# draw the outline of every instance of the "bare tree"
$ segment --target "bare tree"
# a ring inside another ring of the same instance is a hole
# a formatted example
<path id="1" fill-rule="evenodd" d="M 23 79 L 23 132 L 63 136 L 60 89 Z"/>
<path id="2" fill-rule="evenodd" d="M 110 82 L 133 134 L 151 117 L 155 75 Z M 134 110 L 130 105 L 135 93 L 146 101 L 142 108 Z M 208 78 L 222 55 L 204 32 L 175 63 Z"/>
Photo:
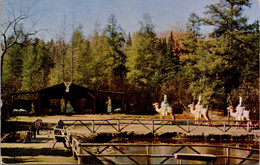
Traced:
<path id="1" fill-rule="evenodd" d="M 4 57 L 8 50 L 16 44 L 18 43 L 22 43 L 31 36 L 35 35 L 39 30 L 33 30 L 35 26 L 37 21 L 33 23 L 32 28 L 30 31 L 26 32 L 21 31 L 22 23 L 27 20 L 31 17 L 29 13 L 32 8 L 32 6 L 24 10 L 21 4 L 20 7 L 20 14 L 17 16 L 15 8 L 8 0 L 8 7 L 2 5 L 2 11 L 4 10 L 8 15 L 8 19 L 7 21 L 2 23 L 1 26 L 1 51 L 2 49 L 1 56 L 1 76 L 2 78 L 3 64 Z"/>

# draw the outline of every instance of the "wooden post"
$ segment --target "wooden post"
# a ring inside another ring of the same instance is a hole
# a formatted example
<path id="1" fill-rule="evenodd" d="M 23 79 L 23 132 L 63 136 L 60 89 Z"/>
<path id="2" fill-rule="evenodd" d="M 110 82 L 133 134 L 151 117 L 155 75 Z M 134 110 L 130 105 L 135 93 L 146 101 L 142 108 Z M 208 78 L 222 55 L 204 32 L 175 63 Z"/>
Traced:
<path id="1" fill-rule="evenodd" d="M 187 127 L 189 133 L 190 131 L 189 121 L 189 119 L 187 122 Z"/>
<path id="2" fill-rule="evenodd" d="M 181 159 L 177 159 L 177 164 L 182 164 L 182 160 Z"/>
<path id="3" fill-rule="evenodd" d="M 249 125 L 249 121 L 247 119 L 247 132 L 251 131 L 250 130 L 249 127 L 250 129 Z"/>
<path id="4" fill-rule="evenodd" d="M 230 122 L 230 110 L 228 110 L 228 125 Z"/>
<path id="5" fill-rule="evenodd" d="M 95 124 L 93 119 L 92 122 L 92 133 L 95 133 Z"/>
<path id="6" fill-rule="evenodd" d="M 120 119 L 117 119 L 118 131 L 121 132 L 120 127 Z"/>
<path id="7" fill-rule="evenodd" d="M 75 146 L 75 141 L 73 137 L 72 142 L 72 154 L 74 158 L 75 156 L 75 150 L 74 152 Z"/>
<path id="8" fill-rule="evenodd" d="M 226 125 L 224 120 L 224 125 L 223 132 L 226 132 Z"/>
<path id="9" fill-rule="evenodd" d="M 226 155 L 227 157 L 225 161 L 225 164 L 229 164 L 229 147 L 227 147 L 226 150 Z"/>
<path id="10" fill-rule="evenodd" d="M 152 120 L 152 133 L 154 136 L 155 131 L 154 133 L 154 120 Z"/>
<path id="11" fill-rule="evenodd" d="M 149 146 L 146 146 L 146 155 L 147 153 L 146 160 L 146 164 L 151 164 L 151 163 L 149 155 Z"/>
<path id="12" fill-rule="evenodd" d="M 80 156 L 78 156 L 78 164 L 83 164 L 82 159 L 84 158 Z M 77 147 L 78 149 L 78 154 L 82 154 L 82 147 L 78 145 Z"/>

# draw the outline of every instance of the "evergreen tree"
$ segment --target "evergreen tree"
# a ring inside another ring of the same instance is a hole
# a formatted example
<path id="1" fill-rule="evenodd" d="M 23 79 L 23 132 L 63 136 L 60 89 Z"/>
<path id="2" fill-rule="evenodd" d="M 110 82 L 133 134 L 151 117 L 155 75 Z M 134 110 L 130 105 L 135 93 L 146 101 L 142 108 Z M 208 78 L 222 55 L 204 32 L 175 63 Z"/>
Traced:
<path id="1" fill-rule="evenodd" d="M 113 76 L 111 81 L 110 88 L 114 90 L 119 90 L 123 88 L 124 88 L 124 81 L 126 74 L 126 68 L 125 64 L 126 60 L 126 56 L 124 52 L 125 42 L 125 35 L 123 29 L 119 26 L 121 25 L 117 25 L 117 21 L 114 14 L 111 14 L 108 19 L 108 23 L 104 30 L 104 34 L 107 38 L 108 46 L 109 44 L 108 56 L 113 59 L 112 69 L 113 71 L 112 76 Z"/>
<path id="2" fill-rule="evenodd" d="M 49 78 L 50 68 L 53 67 L 53 63 L 51 55 L 49 50 L 46 46 L 44 42 L 36 38 L 33 43 L 28 44 L 28 46 L 23 55 L 23 69 L 22 73 L 23 83 L 22 81 L 23 87 L 22 85 L 23 90 L 30 91 L 36 91 L 48 86 Z"/>
<path id="3" fill-rule="evenodd" d="M 180 67 L 179 60 L 179 56 L 174 51 L 175 41 L 173 37 L 173 33 L 171 31 L 167 44 L 165 40 L 165 42 L 166 48 L 165 46 L 165 51 L 162 55 L 160 63 L 160 67 L 161 71 L 160 74 L 164 76 L 163 81 L 166 81 L 171 79 L 174 78 L 174 77 L 178 71 Z"/>
<path id="4" fill-rule="evenodd" d="M 187 35 L 183 42 L 184 56 L 181 58 L 184 65 L 186 75 L 190 81 L 189 92 L 193 94 L 194 100 L 200 93 L 203 97 L 205 104 L 213 103 L 221 109 L 226 109 L 227 105 L 227 98 L 232 89 L 237 89 L 243 81 L 244 82 L 247 78 L 255 76 L 248 76 L 242 77 L 243 73 L 249 73 L 249 75 L 257 75 L 258 65 L 254 61 L 258 61 L 257 54 L 254 50 L 258 48 L 246 42 L 246 38 L 252 41 L 252 39 L 259 34 L 256 34 L 251 26 L 246 24 L 246 18 L 242 16 L 242 8 L 249 5 L 248 1 L 220 1 L 219 3 L 208 6 L 205 18 L 198 18 L 196 15 L 192 14 L 187 27 Z M 210 35 L 212 38 L 205 40 L 198 35 L 199 26 L 202 22 L 205 25 L 211 25 L 215 27 L 215 30 Z M 245 66 L 249 66 L 252 61 L 254 66 L 251 65 L 251 69 L 247 70 Z M 249 44 L 248 47 L 244 47 L 245 43 Z M 257 77 L 250 80 L 252 81 L 256 81 Z"/>
<path id="5" fill-rule="evenodd" d="M 227 0 L 225 1 L 220 1 L 219 3 L 207 6 L 208 11 L 206 12 L 207 18 L 202 19 L 203 23 L 207 25 L 211 25 L 215 27 L 214 31 L 210 35 L 214 38 L 216 38 L 217 42 L 221 42 L 221 48 L 218 48 L 218 52 L 217 55 L 221 56 L 226 62 L 225 69 L 220 76 L 225 83 L 224 87 L 225 93 L 228 94 L 233 90 L 239 88 L 243 83 L 248 82 L 252 83 L 258 81 L 259 65 L 259 57 L 258 59 L 259 46 L 255 45 L 258 41 L 259 37 L 259 33 L 257 31 L 258 28 L 256 23 L 249 25 L 247 23 L 247 18 L 242 15 L 243 9 L 246 7 L 250 7 L 250 0 Z M 227 100 L 227 95 L 226 95 L 225 100 Z M 243 97 L 249 97 L 244 95 Z"/>
<path id="6" fill-rule="evenodd" d="M 132 45 L 132 41 L 130 32 L 129 31 L 128 37 L 126 43 L 127 46 L 131 46 Z"/>
<path id="7" fill-rule="evenodd" d="M 21 57 L 23 46 L 17 44 L 8 49 L 5 55 L 5 59 L 3 62 L 2 75 L 1 80 L 1 98 L 3 105 L 1 108 L 1 113 L 2 119 L 8 115 L 6 114 L 10 114 L 12 112 L 7 112 L 11 109 L 12 103 L 12 98 L 10 94 L 17 93 L 20 89 L 22 85 L 22 77 L 21 77 L 23 61 L 22 60 L 22 55 Z"/>
<path id="8" fill-rule="evenodd" d="M 199 32 L 201 23 L 198 17 L 193 13 L 192 13 L 189 20 L 187 24 L 187 31 L 185 39 L 183 41 L 183 50 L 184 54 L 181 58 L 182 62 L 185 71 L 183 75 L 185 77 L 187 77 L 189 84 L 188 92 L 192 94 L 194 100 L 198 99 L 198 95 L 202 95 L 204 104 L 214 103 L 216 104 L 220 101 L 216 98 L 222 97 L 223 93 L 223 84 L 218 75 L 224 70 L 223 65 L 224 61 L 220 56 L 216 56 L 213 51 L 214 45 L 218 47 L 217 43 L 213 40 L 204 40 L 202 36 Z"/>
<path id="9" fill-rule="evenodd" d="M 198 54 L 199 45 L 202 39 L 200 32 L 200 22 L 198 16 L 194 13 L 192 13 L 189 19 L 187 24 L 185 37 L 182 41 L 182 46 L 183 44 L 182 50 L 183 54 L 180 59 L 183 66 L 183 76 L 184 78 L 185 76 L 188 81 L 190 87 L 192 82 L 196 82 L 200 84 L 197 85 L 200 86 L 201 85 L 199 79 L 200 72 L 198 69 L 200 68 L 195 68 L 195 66 L 201 58 Z M 194 99 L 196 99 L 198 95 L 200 95 L 202 91 L 198 91 L 197 89 L 192 89 L 190 93 L 192 94 Z"/>
<path id="10" fill-rule="evenodd" d="M 113 59 L 109 54 L 109 46 L 106 35 L 99 35 L 97 31 L 96 30 L 94 37 L 92 38 L 91 45 L 91 50 L 90 57 L 87 64 L 85 65 L 87 72 L 85 76 L 89 82 L 89 87 L 96 90 L 108 90 L 111 84 L 111 80 L 113 79 L 113 74 L 112 76 L 113 70 Z"/>
<path id="11" fill-rule="evenodd" d="M 3 71 L 2 76 L 3 74 L 1 85 L 2 89 L 1 93 L 2 97 L 2 99 L 6 98 L 9 94 L 18 92 L 19 91 L 21 87 L 21 83 L 22 77 L 21 78 L 23 67 L 23 62 L 22 55 L 23 45 L 19 45 L 17 44 L 10 48 L 9 50 L 6 54 L 5 57 L 5 61 L 3 61 Z"/>
<path id="12" fill-rule="evenodd" d="M 148 88 L 154 86 L 158 83 L 158 76 L 159 74 L 157 70 L 156 72 L 157 64 L 157 58 L 158 60 L 156 49 L 156 44 L 157 40 L 156 35 L 154 31 L 154 28 L 151 22 L 151 18 L 147 15 L 144 16 L 144 21 L 140 22 L 141 26 L 140 30 L 133 35 L 132 40 L 132 46 L 128 49 L 127 54 L 127 62 L 126 64 L 128 68 L 129 72 L 127 73 L 127 77 L 131 85 L 135 86 L 137 89 L 141 89 Z"/>
<path id="13" fill-rule="evenodd" d="M 79 25 L 72 35 L 71 43 L 68 48 L 68 52 L 71 52 L 71 55 L 69 56 L 73 56 L 69 61 L 73 60 L 70 65 L 73 73 L 73 82 L 80 85 L 84 85 L 85 78 L 84 75 L 85 70 L 85 66 L 89 57 L 90 51 L 89 42 L 85 39 L 83 35 L 82 30 L 83 26 Z"/>
<path id="14" fill-rule="evenodd" d="M 204 24 L 214 26 L 214 32 L 210 34 L 212 37 L 217 38 L 221 37 L 222 35 L 226 35 L 228 36 L 230 40 L 230 44 L 232 45 L 232 39 L 236 38 L 237 34 L 236 35 L 236 31 L 239 31 L 245 29 L 247 20 L 246 16 L 242 16 L 242 12 L 245 7 L 250 7 L 250 0 L 219 0 L 219 2 L 215 4 L 213 4 L 206 6 L 207 11 L 205 12 L 206 16 L 206 17 L 202 19 L 202 20 Z"/>
<path id="15" fill-rule="evenodd" d="M 66 54 L 68 47 L 64 40 L 62 39 L 58 39 L 54 44 L 52 40 L 48 45 L 50 46 L 48 46 L 51 51 L 53 62 L 53 67 L 50 68 L 49 81 L 49 85 L 51 86 L 56 85 L 62 83 L 63 83 L 64 79 L 64 66 L 65 68 L 64 62 L 64 58 Z"/>

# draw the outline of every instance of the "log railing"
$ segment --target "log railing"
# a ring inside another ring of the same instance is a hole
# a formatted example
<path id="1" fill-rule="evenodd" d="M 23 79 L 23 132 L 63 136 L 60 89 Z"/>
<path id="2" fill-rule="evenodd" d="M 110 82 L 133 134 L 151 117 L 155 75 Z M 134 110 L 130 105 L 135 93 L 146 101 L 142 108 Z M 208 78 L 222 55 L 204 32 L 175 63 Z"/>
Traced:
<path id="1" fill-rule="evenodd" d="M 160 120 L 140 119 L 102 119 L 98 120 L 63 120 L 65 125 L 65 129 L 73 125 L 81 125 L 85 126 L 87 130 L 93 133 L 98 132 L 101 127 L 103 126 L 107 126 L 111 127 L 114 131 L 120 132 L 127 128 L 131 125 L 138 125 L 142 126 L 145 130 L 152 132 L 152 134 L 154 134 L 159 130 L 164 127 L 169 126 L 176 126 L 182 130 L 183 131 L 189 133 L 195 130 L 200 127 L 213 127 L 225 133 L 227 132 L 233 127 L 246 130 L 248 132 L 250 132 L 255 129 L 259 129 L 259 122 L 258 120 L 252 121 L 248 121 L 226 120 L 212 120 L 209 122 L 205 120 L 200 120 L 196 123 L 195 124 L 195 120 Z M 254 125 L 250 125 L 250 122 L 254 123 Z M 239 125 L 234 124 L 237 122 Z"/>
<path id="2" fill-rule="evenodd" d="M 175 120 L 174 123 L 169 123 L 169 121 L 164 121 L 165 123 L 159 123 L 153 119 L 151 124 L 152 126 L 151 130 L 148 125 L 148 120 L 134 119 L 128 122 L 123 126 L 119 123 L 124 123 L 123 119 L 112 119 L 108 120 L 64 120 L 64 122 L 72 122 L 63 129 L 59 129 L 62 135 L 68 136 L 64 138 L 71 148 L 73 156 L 78 159 L 78 164 L 83 164 L 83 157 L 93 157 L 97 158 L 104 157 L 109 158 L 119 157 L 123 157 L 129 159 L 132 163 L 139 164 L 143 164 L 144 159 L 147 165 L 151 163 L 150 158 L 161 158 L 159 164 L 167 163 L 167 160 L 181 158 L 177 155 L 185 155 L 187 159 L 191 157 L 198 153 L 202 161 L 208 161 L 209 158 L 208 153 L 202 153 L 198 151 L 198 148 L 216 148 L 223 149 L 226 153 L 223 155 L 213 155 L 213 157 L 225 159 L 225 164 L 229 164 L 232 159 L 240 160 L 238 164 L 246 163 L 249 161 L 257 163 L 259 162 L 259 149 L 243 148 L 231 146 L 219 145 L 209 145 L 187 144 L 151 144 L 129 143 L 82 143 L 78 141 L 75 137 L 71 136 L 70 131 L 66 129 L 72 125 L 74 125 L 78 122 L 87 127 L 89 131 L 94 132 L 105 123 L 113 128 L 117 131 L 121 131 L 129 124 L 138 123 L 142 125 L 146 128 L 155 132 L 154 126 L 157 125 L 161 126 L 168 125 L 177 124 Z M 153 148 L 157 148 L 160 147 L 170 147 L 172 148 L 168 154 L 162 153 L 157 153 L 149 152 Z M 142 153 L 135 153 L 127 152 L 122 148 L 131 148 L 133 147 L 137 147 L 146 152 Z M 246 151 L 246 157 L 240 157 L 232 154 L 234 150 Z M 92 123 L 92 128 L 90 128 L 88 122 Z M 186 120 L 188 124 L 190 124 L 190 120 Z M 116 120 L 116 122 L 111 122 L 111 120 Z M 96 129 L 95 126 L 99 126 Z M 112 149 L 114 152 L 110 152 Z M 142 159 L 136 159 L 137 157 Z M 187 153 L 188 149 L 190 151 Z M 141 160 L 143 162 L 138 162 Z M 186 150 L 183 149 L 186 148 Z"/>
<path id="3" fill-rule="evenodd" d="M 150 158 L 159 158 L 162 160 L 157 164 L 162 164 L 167 163 L 167 160 L 172 159 L 176 159 L 178 154 L 184 155 L 184 152 L 188 156 L 196 154 L 201 157 L 201 161 L 208 160 L 208 156 L 206 157 L 203 155 L 209 155 L 204 153 L 199 152 L 197 148 L 217 148 L 225 150 L 225 155 L 214 155 L 216 159 L 220 158 L 225 159 L 225 164 L 229 164 L 233 160 L 240 160 L 238 164 L 248 163 L 246 162 L 249 161 L 256 163 L 260 162 L 259 161 L 259 150 L 257 149 L 243 148 L 231 146 L 217 145 L 209 145 L 187 144 L 151 144 L 129 143 L 81 143 L 76 139 L 73 136 L 69 142 L 72 150 L 73 156 L 78 159 L 78 164 L 83 164 L 83 157 L 94 158 L 98 158 L 103 157 L 112 158 L 119 157 L 128 158 L 132 163 L 137 164 L 143 164 L 145 160 L 147 165 L 151 163 Z M 156 153 L 148 152 L 153 148 L 157 147 L 169 147 L 173 148 L 171 153 L 166 154 L 164 153 Z M 131 147 L 140 148 L 146 153 L 128 153 L 123 149 L 128 150 L 125 148 L 133 148 Z M 236 150 L 245 151 L 245 153 L 249 153 L 244 157 L 239 157 L 232 154 L 231 149 L 232 151 Z M 184 151 L 185 148 L 188 148 L 190 152 Z M 111 152 L 112 149 L 115 152 Z"/>
<path id="4" fill-rule="evenodd" d="M 230 154 L 230 152 L 226 152 L 226 155 L 215 155 L 217 159 L 220 158 L 225 158 L 225 164 L 229 164 L 227 163 L 230 162 L 230 159 L 235 159 L 240 160 L 239 164 L 241 164 L 249 160 L 255 162 L 259 162 L 259 156 L 256 158 L 250 158 L 253 154 L 258 155 L 259 155 L 259 150 L 255 149 L 242 148 L 230 146 L 208 145 L 186 144 L 152 144 L 126 143 L 79 143 L 79 147 L 84 148 L 80 150 L 83 151 L 87 150 L 89 152 L 82 152 L 77 156 L 82 157 L 86 156 L 87 157 L 91 156 L 98 157 L 125 157 L 131 160 L 133 163 L 138 164 L 143 164 L 142 162 L 138 162 L 138 160 L 134 158 L 138 157 L 149 158 L 162 158 L 162 159 L 159 164 L 163 164 L 168 160 L 175 157 L 177 153 L 183 153 L 184 148 L 189 148 L 191 152 L 189 153 L 184 152 L 189 155 L 200 154 L 198 155 L 204 154 L 206 153 L 203 153 L 199 152 L 197 148 L 216 148 L 228 150 L 237 150 L 249 152 L 249 154 L 245 157 L 240 157 L 233 155 Z M 174 148 L 171 150 L 176 150 L 171 153 L 167 154 L 163 153 L 162 154 L 158 153 L 154 154 L 155 153 L 149 153 L 150 148 L 155 148 L 158 147 L 169 147 Z M 143 148 L 143 150 L 147 152 L 145 153 L 126 153 L 123 148 L 133 148 L 131 147 L 136 147 Z M 112 149 L 116 152 L 111 153 L 111 149 Z M 96 151 L 95 149 L 98 147 L 100 148 Z M 93 150 L 93 147 L 95 151 L 91 150 L 91 147 Z M 109 153 L 105 151 L 109 150 Z M 146 162 L 147 165 L 150 162 Z M 203 162 L 203 157 L 202 160 Z"/>

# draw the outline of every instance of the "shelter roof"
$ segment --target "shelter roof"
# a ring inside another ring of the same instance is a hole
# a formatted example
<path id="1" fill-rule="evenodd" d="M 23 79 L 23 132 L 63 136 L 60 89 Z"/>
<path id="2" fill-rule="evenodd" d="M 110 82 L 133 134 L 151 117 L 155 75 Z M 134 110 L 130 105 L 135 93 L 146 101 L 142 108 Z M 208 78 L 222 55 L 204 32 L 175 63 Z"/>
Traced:
<path id="1" fill-rule="evenodd" d="M 47 93 L 51 92 L 49 93 L 56 92 L 65 92 L 66 88 L 65 84 L 64 83 L 60 83 L 62 84 L 59 84 L 49 87 L 43 89 L 38 91 L 40 93 Z M 72 91 L 79 90 L 83 92 L 83 91 L 94 92 L 94 91 L 88 88 L 74 84 L 75 83 L 71 83 L 69 87 L 70 91 Z"/>
<path id="2" fill-rule="evenodd" d="M 42 89 L 37 91 L 27 92 L 13 93 L 12 95 L 28 94 L 39 93 L 54 93 L 52 94 L 57 93 L 61 93 L 65 92 L 66 88 L 65 84 L 63 83 L 61 83 L 59 84 Z M 95 91 L 91 89 L 78 85 L 77 85 L 73 83 L 71 83 L 69 87 L 70 90 L 73 91 L 78 91 L 92 93 L 92 94 L 94 93 L 115 94 L 124 95 L 127 94 L 123 92 L 119 92 L 103 91 Z"/>

